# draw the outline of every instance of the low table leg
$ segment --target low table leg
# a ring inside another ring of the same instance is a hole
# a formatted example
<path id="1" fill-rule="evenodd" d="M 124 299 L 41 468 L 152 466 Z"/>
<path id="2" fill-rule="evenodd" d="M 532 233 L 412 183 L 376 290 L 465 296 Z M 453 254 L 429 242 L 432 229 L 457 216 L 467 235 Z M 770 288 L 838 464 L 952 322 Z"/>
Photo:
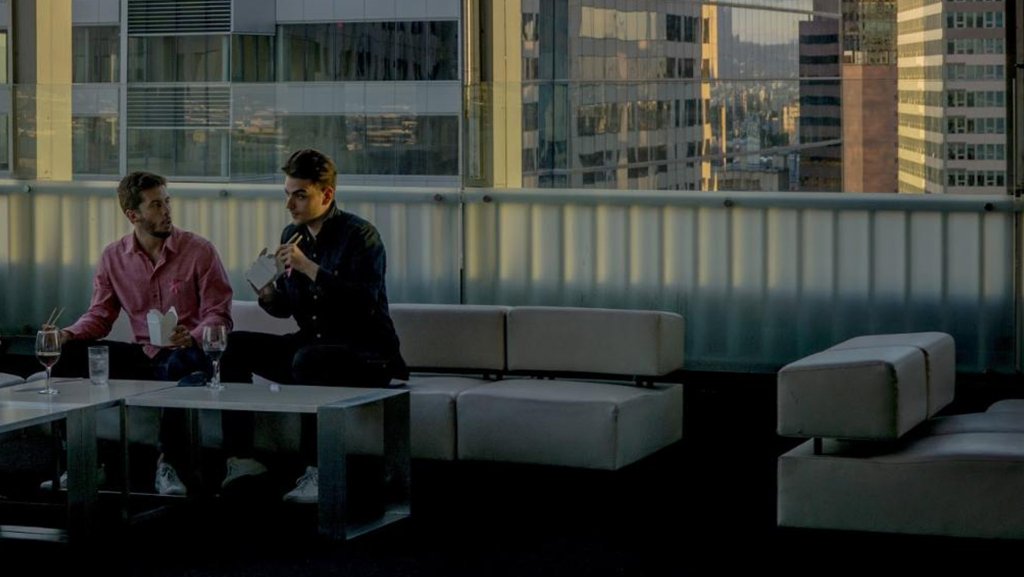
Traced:
<path id="1" fill-rule="evenodd" d="M 318 442 L 319 528 L 321 535 L 337 540 L 350 539 L 408 517 L 410 513 L 410 470 L 409 394 L 405 391 L 385 391 L 372 393 L 346 401 L 318 407 L 317 416 Z M 380 517 L 357 525 L 350 522 L 350 497 L 348 493 L 346 433 L 353 410 L 375 404 L 381 406 L 384 469 L 382 482 L 386 501 Z"/>
<path id="2" fill-rule="evenodd" d="M 67 425 L 67 462 L 68 484 L 67 504 L 68 510 L 68 538 L 71 543 L 81 543 L 96 533 L 92 530 L 98 504 L 96 426 L 95 408 L 84 408 L 68 412 L 66 419 Z"/>

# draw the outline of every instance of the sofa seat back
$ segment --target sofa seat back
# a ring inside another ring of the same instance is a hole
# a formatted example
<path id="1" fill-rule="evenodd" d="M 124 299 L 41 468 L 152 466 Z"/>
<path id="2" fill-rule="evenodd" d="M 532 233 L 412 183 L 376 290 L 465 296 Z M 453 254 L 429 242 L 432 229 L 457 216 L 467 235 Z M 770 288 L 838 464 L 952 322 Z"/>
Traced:
<path id="1" fill-rule="evenodd" d="M 678 314 L 660 311 L 557 307 L 513 307 L 508 314 L 508 367 L 509 371 L 540 372 L 544 371 L 627 376 L 661 376 L 682 368 L 684 328 L 683 318 Z"/>
<path id="2" fill-rule="evenodd" d="M 394 304 L 389 308 L 405 362 L 413 370 L 448 371 L 475 371 L 498 374 L 505 370 L 506 328 L 506 318 L 509 308 L 504 306 L 424 304 Z"/>

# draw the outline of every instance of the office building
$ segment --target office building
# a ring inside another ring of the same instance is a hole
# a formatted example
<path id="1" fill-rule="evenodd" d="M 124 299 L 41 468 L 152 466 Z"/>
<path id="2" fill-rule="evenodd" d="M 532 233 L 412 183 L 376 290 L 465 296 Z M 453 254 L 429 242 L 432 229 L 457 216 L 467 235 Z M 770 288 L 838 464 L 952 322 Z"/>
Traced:
<path id="1" fill-rule="evenodd" d="M 974 2 L 926 1 L 900 2 L 898 6 L 899 174 L 899 192 L 911 193 L 1001 194 L 1007 189 L 1007 113 L 1005 1 L 991 0 Z"/>
<path id="2" fill-rule="evenodd" d="M 841 66 L 842 86 L 842 150 L 843 192 L 897 192 L 897 137 L 896 0 L 845 0 L 843 4 L 842 37 L 843 53 Z"/>

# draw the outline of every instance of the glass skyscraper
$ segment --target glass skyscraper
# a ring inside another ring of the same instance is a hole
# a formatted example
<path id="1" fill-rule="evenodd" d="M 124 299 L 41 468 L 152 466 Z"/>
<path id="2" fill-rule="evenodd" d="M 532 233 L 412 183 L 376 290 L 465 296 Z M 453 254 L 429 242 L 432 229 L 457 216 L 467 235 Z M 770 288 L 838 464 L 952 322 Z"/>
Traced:
<path id="1" fill-rule="evenodd" d="M 150 169 L 179 179 L 272 182 L 287 151 L 308 145 L 335 156 L 346 182 L 359 185 L 700 190 L 939 192 L 999 192 L 1008 186 L 1004 2 L 997 0 L 472 0 L 384 0 L 366 3 L 331 0 L 193 0 L 170 3 L 147 0 L 73 0 L 71 42 L 71 171 L 76 178 L 111 178 L 130 169 Z M 5 55 L 0 79 L 7 88 L 0 100 L 0 171 L 33 178 L 34 121 L 15 112 L 37 96 L 7 74 Z M 0 4 L 0 50 L 16 42 L 12 2 Z"/>

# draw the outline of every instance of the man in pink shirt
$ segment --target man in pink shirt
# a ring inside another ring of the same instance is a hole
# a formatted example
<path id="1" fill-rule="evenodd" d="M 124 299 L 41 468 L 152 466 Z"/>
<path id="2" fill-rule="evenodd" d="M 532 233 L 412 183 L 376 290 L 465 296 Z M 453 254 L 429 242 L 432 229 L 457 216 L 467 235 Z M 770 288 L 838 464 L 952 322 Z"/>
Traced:
<path id="1" fill-rule="evenodd" d="M 230 332 L 232 325 L 231 312 L 232 290 L 224 268 L 214 246 L 204 238 L 173 226 L 165 177 L 151 173 L 133 172 L 122 179 L 118 187 L 120 208 L 133 226 L 133 232 L 110 244 L 103 251 L 96 270 L 90 307 L 73 325 L 61 330 L 62 355 L 52 374 L 59 376 L 84 376 L 87 372 L 87 348 L 108 335 L 121 310 L 125 311 L 131 324 L 135 342 L 99 341 L 109 348 L 111 378 L 177 380 L 197 370 L 210 374 L 210 364 L 201 347 L 203 326 L 223 325 Z M 187 455 L 184 412 L 165 410 L 161 420 L 160 443 L 161 455 L 157 466 L 156 489 L 160 494 L 186 494 L 186 489 L 173 466 L 183 464 Z M 164 313 L 173 306 L 178 313 L 178 323 L 170 338 L 170 346 L 158 347 L 150 344 L 146 314 L 152 309 Z"/>

